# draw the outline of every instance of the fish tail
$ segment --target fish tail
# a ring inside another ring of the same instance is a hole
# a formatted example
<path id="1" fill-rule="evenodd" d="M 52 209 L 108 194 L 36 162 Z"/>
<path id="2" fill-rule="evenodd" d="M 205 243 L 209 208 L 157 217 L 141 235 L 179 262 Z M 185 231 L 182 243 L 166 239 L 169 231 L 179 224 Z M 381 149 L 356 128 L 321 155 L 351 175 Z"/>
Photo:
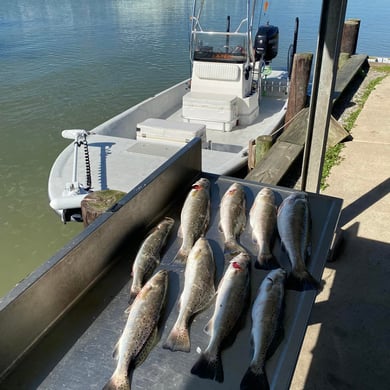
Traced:
<path id="1" fill-rule="evenodd" d="M 173 261 L 173 262 L 184 263 L 185 263 L 188 257 L 189 253 L 190 252 L 186 249 L 182 247 L 181 247 L 177 253 Z"/>
<path id="2" fill-rule="evenodd" d="M 114 372 L 114 373 L 110 379 L 105 385 L 102 390 L 131 390 L 130 381 L 127 375 L 119 375 L 118 373 Z"/>
<path id="3" fill-rule="evenodd" d="M 290 289 L 301 291 L 312 290 L 317 290 L 320 288 L 320 284 L 310 273 L 310 272 L 305 269 L 297 271 L 293 269 L 287 279 L 286 287 Z"/>
<path id="4" fill-rule="evenodd" d="M 225 241 L 224 246 L 224 251 L 225 257 L 226 259 L 230 259 L 242 252 L 246 253 L 247 251 L 234 239 L 230 239 L 232 240 Z"/>
<path id="5" fill-rule="evenodd" d="M 223 382 L 224 377 L 223 369 L 221 359 L 219 352 L 215 357 L 209 354 L 204 352 L 202 353 L 197 361 L 191 369 L 191 373 L 198 376 L 202 378 L 214 379 L 219 382 Z"/>
<path id="6" fill-rule="evenodd" d="M 141 288 L 136 287 L 134 286 L 135 287 L 132 286 L 130 290 L 130 294 L 129 303 L 133 302 L 135 298 L 138 294 L 141 289 Z"/>
<path id="7" fill-rule="evenodd" d="M 275 269 L 279 267 L 279 265 L 276 259 L 272 253 L 270 252 L 261 252 L 263 253 L 259 253 L 259 254 L 256 261 L 254 265 L 256 269 L 264 269 L 266 270 Z"/>
<path id="8" fill-rule="evenodd" d="M 249 367 L 242 379 L 240 386 L 240 390 L 245 390 L 258 389 L 267 390 L 269 389 L 269 385 L 267 377 L 264 368 L 258 373 L 253 371 L 252 368 Z"/>
<path id="9" fill-rule="evenodd" d="M 190 339 L 189 332 L 188 328 L 174 326 L 167 338 L 163 346 L 164 349 L 170 349 L 171 351 L 175 351 L 190 352 Z"/>

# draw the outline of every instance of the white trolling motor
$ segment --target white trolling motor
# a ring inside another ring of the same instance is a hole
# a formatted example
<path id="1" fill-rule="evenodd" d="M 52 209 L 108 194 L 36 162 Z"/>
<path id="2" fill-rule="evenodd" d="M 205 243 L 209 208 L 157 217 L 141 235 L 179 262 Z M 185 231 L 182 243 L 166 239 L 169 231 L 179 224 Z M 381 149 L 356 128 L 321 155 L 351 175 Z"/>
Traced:
<path id="1" fill-rule="evenodd" d="M 66 215 L 66 211 L 70 209 L 76 209 L 80 208 L 81 200 L 90 192 L 91 186 L 91 172 L 88 147 L 87 136 L 91 134 L 91 133 L 83 129 L 71 129 L 69 130 L 63 130 L 61 134 L 63 138 L 74 140 L 73 166 L 72 175 L 72 181 L 66 183 L 63 193 L 61 198 L 52 199 L 50 206 L 56 210 L 62 210 L 61 216 L 62 222 L 66 223 L 67 220 Z M 78 181 L 78 169 L 77 165 L 78 159 L 78 150 L 81 145 L 84 145 L 84 153 L 86 172 L 86 176 L 87 182 L 85 186 Z"/>

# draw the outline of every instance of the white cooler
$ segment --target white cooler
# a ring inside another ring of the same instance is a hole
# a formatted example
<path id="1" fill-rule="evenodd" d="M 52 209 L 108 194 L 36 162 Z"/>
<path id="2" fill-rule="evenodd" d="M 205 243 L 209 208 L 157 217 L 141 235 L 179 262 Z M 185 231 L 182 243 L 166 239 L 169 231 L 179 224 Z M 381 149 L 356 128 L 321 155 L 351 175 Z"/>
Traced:
<path id="1" fill-rule="evenodd" d="M 187 143 L 195 137 L 200 137 L 204 146 L 206 143 L 206 128 L 204 124 L 194 123 L 179 122 L 155 118 L 149 118 L 137 125 L 137 139 L 160 141 L 167 141 L 181 143 Z"/>
<path id="2" fill-rule="evenodd" d="M 190 92 L 183 96 L 183 102 L 182 115 L 185 120 L 192 123 L 202 123 L 211 129 L 225 131 L 231 131 L 236 125 L 239 117 L 238 102 L 237 96 L 223 95 L 199 92 Z"/>

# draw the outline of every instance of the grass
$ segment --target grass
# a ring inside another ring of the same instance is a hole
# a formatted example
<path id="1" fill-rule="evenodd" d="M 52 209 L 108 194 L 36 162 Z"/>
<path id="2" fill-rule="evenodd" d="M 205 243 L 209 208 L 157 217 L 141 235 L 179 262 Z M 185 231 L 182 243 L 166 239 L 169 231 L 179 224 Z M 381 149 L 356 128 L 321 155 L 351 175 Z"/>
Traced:
<path id="1" fill-rule="evenodd" d="M 390 74 L 390 65 L 374 65 L 373 68 L 376 71 L 381 73 L 381 75 L 370 81 L 367 86 L 364 90 L 360 98 L 357 99 L 356 104 L 356 108 L 344 121 L 344 128 L 349 132 L 352 130 L 359 115 L 363 108 L 366 101 L 371 93 L 382 80 Z M 326 181 L 330 174 L 332 167 L 338 165 L 342 160 L 340 153 L 344 146 L 344 144 L 340 143 L 335 146 L 327 149 L 325 156 L 322 174 L 321 182 L 320 186 L 322 191 L 329 186 Z"/>

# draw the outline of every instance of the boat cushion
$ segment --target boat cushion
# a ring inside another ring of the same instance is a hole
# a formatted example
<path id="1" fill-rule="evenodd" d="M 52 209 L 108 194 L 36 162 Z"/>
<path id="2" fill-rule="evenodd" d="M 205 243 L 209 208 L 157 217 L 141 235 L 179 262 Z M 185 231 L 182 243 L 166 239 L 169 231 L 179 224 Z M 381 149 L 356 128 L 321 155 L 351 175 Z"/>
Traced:
<path id="1" fill-rule="evenodd" d="M 200 137 L 205 144 L 206 140 L 206 127 L 202 124 L 182 122 L 168 120 L 157 118 L 149 118 L 137 125 L 137 138 L 139 139 L 160 140 L 186 143 L 195 137 Z"/>
<path id="2" fill-rule="evenodd" d="M 202 62 L 195 65 L 198 65 L 194 67 L 194 71 L 196 75 L 199 79 L 213 80 L 230 81 L 237 81 L 240 79 L 240 75 L 241 71 L 239 66 L 230 64 L 222 64 Z"/>

